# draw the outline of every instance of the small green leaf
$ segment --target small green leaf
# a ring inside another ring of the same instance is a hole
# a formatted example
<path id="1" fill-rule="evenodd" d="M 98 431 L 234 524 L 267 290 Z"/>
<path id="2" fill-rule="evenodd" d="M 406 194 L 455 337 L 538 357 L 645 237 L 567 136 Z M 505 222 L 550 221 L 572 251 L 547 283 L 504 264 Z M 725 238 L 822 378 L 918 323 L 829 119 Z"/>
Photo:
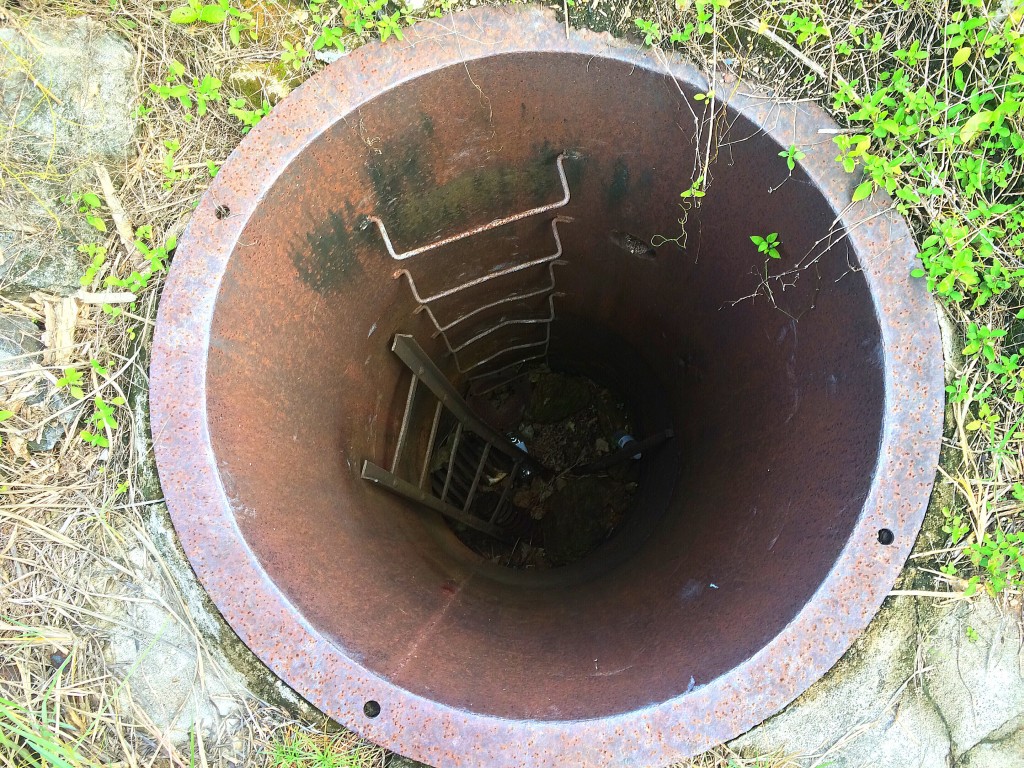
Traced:
<path id="1" fill-rule="evenodd" d="M 14 416 L 13 411 L 7 410 L 0 410 L 0 423 L 7 420 Z"/>
<path id="2" fill-rule="evenodd" d="M 852 199 L 854 203 L 868 198 L 872 193 L 872 182 L 867 181 L 860 184 L 855 190 Z"/>
<path id="3" fill-rule="evenodd" d="M 982 129 L 990 124 L 995 115 L 994 111 L 987 111 L 978 112 L 970 117 L 963 125 L 960 132 L 960 138 L 962 142 L 967 143 L 971 142 L 974 138 Z"/>
<path id="4" fill-rule="evenodd" d="M 171 11 L 169 19 L 172 23 L 179 24 L 188 24 L 193 23 L 197 20 L 198 16 L 197 12 L 192 8 L 188 6 L 182 6 Z"/>
<path id="5" fill-rule="evenodd" d="M 198 15 L 198 20 L 212 24 L 218 24 L 223 22 L 227 16 L 227 12 L 224 8 L 217 6 L 213 6 L 207 5 L 202 8 Z"/>
<path id="6" fill-rule="evenodd" d="M 967 61 L 971 54 L 971 46 L 966 46 L 959 49 L 954 55 L 951 62 L 953 67 L 959 67 Z"/>

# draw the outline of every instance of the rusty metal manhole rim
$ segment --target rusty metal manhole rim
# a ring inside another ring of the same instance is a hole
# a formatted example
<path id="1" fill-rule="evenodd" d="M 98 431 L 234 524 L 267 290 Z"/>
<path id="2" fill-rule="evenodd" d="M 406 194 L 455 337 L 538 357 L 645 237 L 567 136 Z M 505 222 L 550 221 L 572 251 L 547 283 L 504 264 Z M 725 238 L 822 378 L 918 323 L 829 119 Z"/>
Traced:
<path id="1" fill-rule="evenodd" d="M 152 431 L 162 485 L 174 525 L 204 587 L 240 638 L 277 674 L 319 708 L 371 740 L 428 763 L 447 766 L 549 764 L 664 764 L 736 736 L 791 701 L 835 663 L 877 610 L 904 563 L 923 518 L 938 458 L 942 408 L 941 352 L 933 306 L 922 285 L 909 278 L 916 250 L 909 232 L 884 195 L 851 205 L 857 178 L 840 170 L 830 136 L 817 130 L 836 126 L 822 109 L 810 104 L 779 104 L 750 86 L 734 83 L 715 90 L 783 147 L 796 143 L 807 153 L 801 164 L 845 224 L 859 223 L 849 231 L 874 300 L 886 355 L 885 386 L 887 409 L 877 467 L 864 509 L 850 539 L 815 596 L 780 634 L 739 667 L 689 693 L 623 714 L 583 721 L 509 720 L 455 709 L 407 692 L 368 672 L 315 630 L 272 584 L 241 536 L 219 478 L 206 418 L 205 382 L 208 342 L 221 276 L 249 217 L 287 165 L 330 125 L 382 91 L 447 66 L 501 53 L 541 51 L 607 57 L 658 73 L 671 73 L 706 90 L 706 79 L 690 65 L 672 57 L 659 64 L 634 45 L 599 34 L 573 31 L 569 39 L 551 12 L 533 7 L 484 8 L 417 25 L 403 43 L 371 44 L 314 76 L 278 107 L 236 148 L 197 207 L 177 254 L 160 305 L 152 364 Z M 879 543 L 879 530 L 892 530 L 896 540 L 889 547 Z M 379 717 L 364 715 L 366 702 L 379 702 Z M 198 553 L 217 551 L 216 566 Z M 458 750 L 444 747 L 457 737 Z"/>

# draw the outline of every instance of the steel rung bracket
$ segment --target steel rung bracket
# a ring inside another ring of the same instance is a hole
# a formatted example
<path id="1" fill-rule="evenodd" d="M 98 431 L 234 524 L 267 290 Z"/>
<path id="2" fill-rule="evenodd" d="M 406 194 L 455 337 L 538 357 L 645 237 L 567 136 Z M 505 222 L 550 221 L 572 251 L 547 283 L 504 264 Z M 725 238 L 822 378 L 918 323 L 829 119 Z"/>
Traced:
<path id="1" fill-rule="evenodd" d="M 368 216 L 365 221 L 375 223 L 380 232 L 390 256 L 396 260 L 404 260 L 423 253 L 499 227 L 526 218 L 563 207 L 570 201 L 570 191 L 563 166 L 563 162 L 568 154 L 563 152 L 556 157 L 556 165 L 563 192 L 563 198 L 556 202 L 531 209 L 509 216 L 497 219 L 483 225 L 418 248 L 400 253 L 396 253 L 383 221 L 375 215 Z"/>

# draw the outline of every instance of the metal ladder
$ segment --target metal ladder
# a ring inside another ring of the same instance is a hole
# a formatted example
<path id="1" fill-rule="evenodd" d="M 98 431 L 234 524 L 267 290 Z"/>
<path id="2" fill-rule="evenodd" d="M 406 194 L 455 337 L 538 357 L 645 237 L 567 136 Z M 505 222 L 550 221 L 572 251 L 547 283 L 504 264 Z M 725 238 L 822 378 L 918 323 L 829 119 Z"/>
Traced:
<path id="1" fill-rule="evenodd" d="M 525 470 L 546 473 L 545 469 L 530 458 L 528 454 L 474 415 L 467 404 L 411 335 L 396 335 L 391 348 L 413 373 L 395 451 L 389 471 L 366 459 L 362 467 L 361 477 L 492 537 L 515 543 L 509 527 L 515 519 L 510 500 L 515 479 Z M 422 295 L 409 268 L 400 268 L 393 273 L 395 280 L 405 276 L 417 306 L 415 312 L 425 312 L 436 329 L 434 337 L 441 336 L 459 374 L 469 374 L 470 381 L 492 376 L 530 360 L 546 358 L 550 341 L 550 327 L 555 318 L 555 265 L 564 264 L 558 225 L 572 219 L 557 215 L 550 220 L 556 252 L 490 272 L 428 296 Z M 440 320 L 431 304 L 511 274 L 547 264 L 548 282 L 540 288 L 485 302 L 451 319 Z M 511 223 L 567 206 L 571 195 L 563 164 L 572 154 L 564 152 L 558 155 L 555 163 L 562 190 L 561 200 L 499 219 L 415 249 L 397 253 L 382 219 L 372 215 L 364 223 L 377 226 L 389 255 L 399 262 Z M 437 400 L 424 456 L 416 478 L 401 478 L 399 474 L 421 382 Z M 465 321 L 495 307 L 546 295 L 549 313 L 542 317 L 503 317 L 460 343 L 453 343 L 449 333 Z M 535 325 L 544 329 L 540 340 L 508 345 L 472 364 L 466 364 L 459 354 L 497 331 L 513 325 Z M 499 500 L 487 520 L 472 512 L 483 481 L 502 488 Z M 450 452 L 444 474 L 431 472 L 431 463 L 439 444 Z M 524 352 L 510 363 L 488 370 L 489 365 L 513 351 Z M 453 424 L 453 429 L 444 440 L 437 439 L 442 423 Z"/>
<path id="2" fill-rule="evenodd" d="M 498 539 L 514 544 L 514 536 L 509 532 L 511 495 L 514 481 L 522 470 L 543 471 L 524 451 L 476 417 L 452 385 L 411 336 L 396 334 L 391 349 L 410 370 L 412 375 L 394 454 L 389 471 L 366 459 L 362 467 L 362 477 L 394 493 L 421 504 L 467 526 Z M 399 476 L 413 412 L 420 392 L 421 383 L 436 400 L 432 424 L 417 479 L 405 479 Z M 431 465 L 437 443 L 438 430 L 446 411 L 456 423 L 448 444 L 449 455 L 443 477 L 431 475 Z M 488 520 L 471 513 L 484 476 L 502 484 L 501 496 Z"/>

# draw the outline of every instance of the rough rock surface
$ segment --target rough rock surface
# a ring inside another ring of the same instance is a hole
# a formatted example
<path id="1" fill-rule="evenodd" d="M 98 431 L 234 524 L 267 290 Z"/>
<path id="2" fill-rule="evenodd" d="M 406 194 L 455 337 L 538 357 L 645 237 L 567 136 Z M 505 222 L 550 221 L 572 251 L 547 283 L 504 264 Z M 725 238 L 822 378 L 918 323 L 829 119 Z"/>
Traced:
<path id="1" fill-rule="evenodd" d="M 28 318 L 8 315 L 0 315 L 0 374 L 9 374 L 28 367 L 32 362 L 41 362 L 43 346 L 40 336 L 42 331 Z M 0 390 L 10 395 L 4 388 L 4 384 L 0 382 Z M 7 381 L 5 376 L 2 381 Z"/>
<path id="2" fill-rule="evenodd" d="M 29 451 L 35 452 L 52 450 L 66 433 L 76 416 L 73 402 L 55 387 L 43 374 L 42 363 L 44 346 L 41 336 L 42 330 L 26 316 L 0 315 L 0 402 L 4 408 L 13 410 L 29 423 L 42 425 L 33 432 L 12 437 L 12 446 L 20 440 Z"/>
<path id="3" fill-rule="evenodd" d="M 950 741 L 940 717 L 920 690 L 920 680 L 915 678 L 917 638 L 917 612 L 912 598 L 889 598 L 869 628 L 825 677 L 780 713 L 730 744 L 737 751 L 766 752 L 780 750 L 830 760 L 835 768 L 858 768 L 868 765 L 879 768 L 938 768 L 949 751 Z"/>
<path id="4" fill-rule="evenodd" d="M 980 742 L 955 763 L 955 768 L 1024 768 L 1024 723 L 1019 723 L 1013 731 L 1004 736 L 995 737 L 991 736 Z"/>
<path id="5" fill-rule="evenodd" d="M 97 190 L 94 165 L 102 162 L 115 172 L 124 166 L 132 152 L 135 126 L 132 114 L 138 99 L 133 74 L 136 56 L 128 44 L 99 23 L 81 16 L 55 25 L 28 25 L 20 29 L 0 28 L 0 121 L 14 128 L 5 135 L 5 173 L 11 177 L 0 197 L 0 289 L 9 295 L 24 295 L 36 289 L 66 295 L 76 290 L 83 268 L 76 245 L 95 239 L 95 234 L 71 205 L 59 201 L 68 193 Z"/>
<path id="6" fill-rule="evenodd" d="M 947 613 L 936 612 L 930 616 L 922 614 L 922 629 L 924 636 L 925 661 L 933 669 L 925 677 L 925 689 L 948 727 L 954 757 L 959 758 L 983 741 L 1000 739 L 1002 730 L 1019 734 L 1024 724 L 1024 660 L 1019 611 L 1016 619 L 986 599 L 962 605 Z M 969 626 L 978 635 L 973 642 L 967 632 Z"/>
<path id="7" fill-rule="evenodd" d="M 808 767 L 824 763 L 833 768 L 1006 768 L 1024 765 L 1024 751 L 1017 751 L 1024 725 L 1024 657 L 1022 653 L 1019 605 L 1000 608 L 987 597 L 949 608 L 937 605 L 932 599 L 890 598 L 862 637 L 826 676 L 780 713 L 733 741 L 732 748 L 754 752 L 780 749 L 804 756 Z M 977 631 L 977 639 L 971 641 L 967 628 Z"/>
<path id="8" fill-rule="evenodd" d="M 203 612 L 188 610 L 196 608 L 176 594 L 156 567 L 150 552 L 140 547 L 129 553 L 137 577 L 131 585 L 133 599 L 124 603 L 124 612 L 109 629 L 106 656 L 111 669 L 128 680 L 123 693 L 127 706 L 129 698 L 163 734 L 169 741 L 178 745 L 188 745 L 191 729 L 197 727 L 208 733 L 215 732 L 221 720 L 232 715 L 238 708 L 238 697 L 245 689 L 240 677 L 222 665 L 212 663 L 203 647 L 201 634 L 192 622 L 202 621 Z"/>

